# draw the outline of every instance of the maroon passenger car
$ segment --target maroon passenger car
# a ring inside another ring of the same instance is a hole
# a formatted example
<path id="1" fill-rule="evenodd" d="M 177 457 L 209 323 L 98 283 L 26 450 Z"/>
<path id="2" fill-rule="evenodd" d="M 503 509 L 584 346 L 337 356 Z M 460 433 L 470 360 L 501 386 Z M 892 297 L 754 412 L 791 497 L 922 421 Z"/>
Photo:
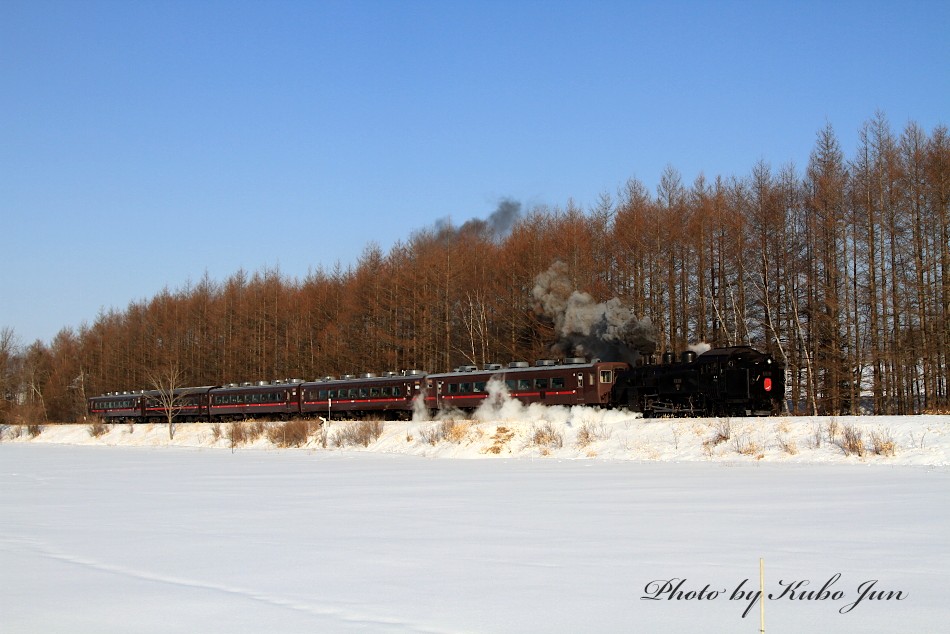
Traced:
<path id="1" fill-rule="evenodd" d="M 552 360 L 540 360 L 532 367 L 526 362 L 512 362 L 505 368 L 497 364 L 489 364 L 480 370 L 473 366 L 465 366 L 452 373 L 432 374 L 426 377 L 426 405 L 429 410 L 454 408 L 466 411 L 475 410 L 488 396 L 488 385 L 493 379 L 504 382 L 510 396 L 527 404 L 534 403 L 571 406 L 575 405 L 610 406 L 610 394 L 618 373 L 629 369 L 629 365 L 621 362 L 588 361 L 582 358 L 571 358 L 559 363 Z"/>

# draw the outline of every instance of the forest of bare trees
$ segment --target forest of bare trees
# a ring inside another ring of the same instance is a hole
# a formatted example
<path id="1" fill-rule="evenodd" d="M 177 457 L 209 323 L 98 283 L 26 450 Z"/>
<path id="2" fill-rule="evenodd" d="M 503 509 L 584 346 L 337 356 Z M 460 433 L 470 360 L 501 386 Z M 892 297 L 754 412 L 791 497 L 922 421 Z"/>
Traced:
<path id="1" fill-rule="evenodd" d="M 72 421 L 83 418 L 86 396 L 111 391 L 149 388 L 150 371 L 165 367 L 181 367 L 185 384 L 203 385 L 250 380 L 407 369 L 442 371 L 458 365 L 537 358 L 547 355 L 556 340 L 550 320 L 540 314 L 531 293 L 536 277 L 560 260 L 575 287 L 602 301 L 616 297 L 654 324 L 661 347 L 679 351 L 698 341 L 719 345 L 750 343 L 786 363 L 789 410 L 793 413 L 897 413 L 950 411 L 950 138 L 944 125 L 928 133 L 912 122 L 897 135 L 881 113 L 861 126 L 859 148 L 847 159 L 830 125 L 819 132 L 805 171 L 758 162 L 747 176 L 684 179 L 672 166 L 664 170 L 655 194 L 635 179 L 586 210 L 574 205 L 520 211 L 510 200 L 503 203 L 504 223 L 474 221 L 457 228 L 444 223 L 412 234 L 386 252 L 370 244 L 351 267 L 315 271 L 303 279 L 288 278 L 278 270 L 238 271 L 222 282 L 207 278 L 100 315 L 90 324 L 64 329 L 51 341 L 22 345 L 9 327 L 0 331 L 0 422 Z"/>

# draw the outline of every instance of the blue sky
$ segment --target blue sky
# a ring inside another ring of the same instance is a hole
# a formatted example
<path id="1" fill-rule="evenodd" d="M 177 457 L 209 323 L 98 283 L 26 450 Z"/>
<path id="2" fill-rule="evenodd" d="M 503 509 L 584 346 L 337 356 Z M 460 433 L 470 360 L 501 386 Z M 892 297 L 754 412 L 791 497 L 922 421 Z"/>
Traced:
<path id="1" fill-rule="evenodd" d="M 746 176 L 758 160 L 805 169 L 817 132 L 830 122 L 849 157 L 857 145 L 857 129 L 880 109 L 898 132 L 912 119 L 929 132 L 938 124 L 950 125 L 950 2 L 434 2 L 195 2 L 2 0 L 0 9 L 0 326 L 13 327 L 23 343 L 50 339 L 62 328 L 93 321 L 98 312 L 209 276 L 220 282 L 236 271 L 278 266 L 287 276 L 304 277 L 311 268 L 353 264 L 371 240 L 384 249 L 447 216 L 456 224 L 490 215 L 503 197 L 534 205 L 592 207 L 603 192 L 613 195 L 632 176 L 654 189 L 665 166 L 673 165 L 688 184 L 698 175 Z"/>

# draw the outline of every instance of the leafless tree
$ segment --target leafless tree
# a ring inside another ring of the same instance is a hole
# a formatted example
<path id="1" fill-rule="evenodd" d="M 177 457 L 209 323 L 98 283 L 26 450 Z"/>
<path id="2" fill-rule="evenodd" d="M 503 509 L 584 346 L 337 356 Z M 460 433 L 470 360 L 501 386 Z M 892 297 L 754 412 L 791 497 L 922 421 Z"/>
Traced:
<path id="1" fill-rule="evenodd" d="M 178 364 L 171 364 L 160 371 L 147 371 L 150 384 L 154 391 L 144 397 L 153 401 L 161 408 L 168 424 L 169 440 L 173 440 L 175 418 L 182 412 L 189 394 L 182 389 L 183 374 Z"/>

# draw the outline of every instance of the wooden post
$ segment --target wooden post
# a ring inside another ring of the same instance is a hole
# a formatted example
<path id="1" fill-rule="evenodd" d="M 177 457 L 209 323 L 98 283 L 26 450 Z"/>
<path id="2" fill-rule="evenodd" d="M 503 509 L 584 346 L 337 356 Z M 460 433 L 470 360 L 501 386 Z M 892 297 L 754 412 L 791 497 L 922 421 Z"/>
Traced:
<path id="1" fill-rule="evenodd" d="M 760 634 L 765 634 L 765 600 L 766 596 L 765 594 L 764 571 L 764 559 L 760 557 L 760 626 Z"/>

